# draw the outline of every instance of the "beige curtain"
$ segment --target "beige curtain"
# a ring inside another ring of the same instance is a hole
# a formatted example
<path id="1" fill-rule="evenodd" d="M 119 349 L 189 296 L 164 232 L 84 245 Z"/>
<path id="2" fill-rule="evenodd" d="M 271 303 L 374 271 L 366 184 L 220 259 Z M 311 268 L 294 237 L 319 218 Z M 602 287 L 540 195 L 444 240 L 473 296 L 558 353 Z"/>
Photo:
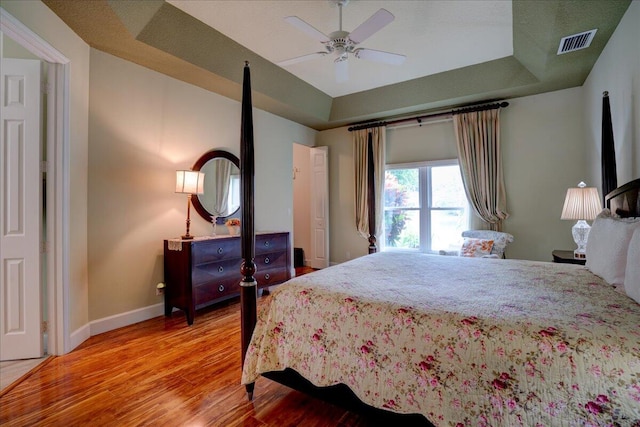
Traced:
<path id="1" fill-rule="evenodd" d="M 233 166 L 232 162 L 225 159 L 216 159 L 214 162 L 215 189 L 214 204 L 212 214 L 217 217 L 221 216 L 225 216 L 229 214 L 228 209 L 229 190 L 231 178 L 231 167 Z"/>
<path id="2" fill-rule="evenodd" d="M 357 232 L 367 240 L 370 236 L 369 227 L 369 210 L 368 177 L 369 165 L 368 156 L 370 139 L 373 154 L 374 174 L 375 214 L 375 236 L 380 236 L 382 229 L 384 202 L 384 178 L 386 127 L 378 127 L 353 131 L 355 183 L 355 212 Z"/>
<path id="3" fill-rule="evenodd" d="M 477 215 L 488 224 L 490 230 L 502 231 L 502 221 L 510 216 L 506 211 L 506 198 L 500 149 L 500 136 L 499 109 L 481 111 L 465 113 L 454 115 L 454 128 L 457 142 L 458 154 L 464 187 L 468 199 Z"/>

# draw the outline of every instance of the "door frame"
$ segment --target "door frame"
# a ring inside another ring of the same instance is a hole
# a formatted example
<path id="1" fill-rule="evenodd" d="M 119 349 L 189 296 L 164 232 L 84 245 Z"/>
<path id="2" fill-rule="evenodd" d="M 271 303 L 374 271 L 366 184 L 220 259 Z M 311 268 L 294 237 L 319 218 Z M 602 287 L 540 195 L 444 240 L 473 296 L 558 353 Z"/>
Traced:
<path id="1" fill-rule="evenodd" d="M 61 355 L 71 351 L 71 344 L 69 328 L 69 239 L 70 181 L 69 82 L 70 60 L 59 51 L 2 8 L 0 8 L 0 32 L 9 37 L 42 60 L 49 63 L 48 74 L 47 121 L 45 125 L 47 129 L 46 150 L 47 154 L 46 177 L 46 220 L 47 227 L 46 236 L 47 302 L 48 314 L 47 318 L 48 330 L 48 354 Z"/>

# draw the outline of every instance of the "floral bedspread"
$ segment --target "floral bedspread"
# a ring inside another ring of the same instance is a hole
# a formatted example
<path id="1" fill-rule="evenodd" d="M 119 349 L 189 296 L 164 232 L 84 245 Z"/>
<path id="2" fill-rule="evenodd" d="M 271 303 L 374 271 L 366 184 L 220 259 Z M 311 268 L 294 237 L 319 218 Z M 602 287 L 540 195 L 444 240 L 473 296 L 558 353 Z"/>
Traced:
<path id="1" fill-rule="evenodd" d="M 243 369 L 242 384 L 254 382 L 260 373 L 292 368 L 317 386 L 345 383 L 367 404 L 401 413 L 421 413 L 437 426 L 609 426 L 640 426 L 640 305 L 618 292 L 583 266 L 514 260 L 500 260 L 399 253 L 377 253 L 293 279 L 275 290 L 268 304 L 262 307 Z"/>

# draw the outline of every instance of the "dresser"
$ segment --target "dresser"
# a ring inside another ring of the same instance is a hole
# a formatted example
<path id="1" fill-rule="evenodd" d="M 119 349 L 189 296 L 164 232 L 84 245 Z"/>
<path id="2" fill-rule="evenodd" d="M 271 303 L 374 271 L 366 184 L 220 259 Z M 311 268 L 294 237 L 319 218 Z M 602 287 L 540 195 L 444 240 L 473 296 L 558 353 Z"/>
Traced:
<path id="1" fill-rule="evenodd" d="M 243 277 L 240 271 L 242 260 L 240 236 L 217 236 L 187 240 L 173 239 L 164 241 L 165 312 L 165 316 L 170 316 L 174 307 L 185 311 L 188 325 L 193 324 L 195 311 L 206 306 L 240 295 L 240 282 Z M 291 277 L 289 232 L 262 232 L 255 235 L 255 257 L 256 271 L 254 275 L 259 289 L 284 282 Z"/>

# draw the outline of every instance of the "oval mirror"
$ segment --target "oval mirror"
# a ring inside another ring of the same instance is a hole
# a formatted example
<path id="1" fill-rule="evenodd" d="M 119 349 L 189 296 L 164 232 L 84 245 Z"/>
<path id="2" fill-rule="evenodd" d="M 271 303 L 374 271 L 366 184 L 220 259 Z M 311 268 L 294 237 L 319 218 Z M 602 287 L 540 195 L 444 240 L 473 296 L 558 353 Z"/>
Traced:
<path id="1" fill-rule="evenodd" d="M 226 218 L 232 216 L 237 216 L 240 206 L 240 178 L 239 159 L 234 155 L 223 150 L 211 150 L 200 157 L 193 166 L 191 170 L 204 172 L 204 192 L 191 199 L 194 207 L 203 219 L 209 222 L 216 216 L 218 224 L 223 223 Z"/>

